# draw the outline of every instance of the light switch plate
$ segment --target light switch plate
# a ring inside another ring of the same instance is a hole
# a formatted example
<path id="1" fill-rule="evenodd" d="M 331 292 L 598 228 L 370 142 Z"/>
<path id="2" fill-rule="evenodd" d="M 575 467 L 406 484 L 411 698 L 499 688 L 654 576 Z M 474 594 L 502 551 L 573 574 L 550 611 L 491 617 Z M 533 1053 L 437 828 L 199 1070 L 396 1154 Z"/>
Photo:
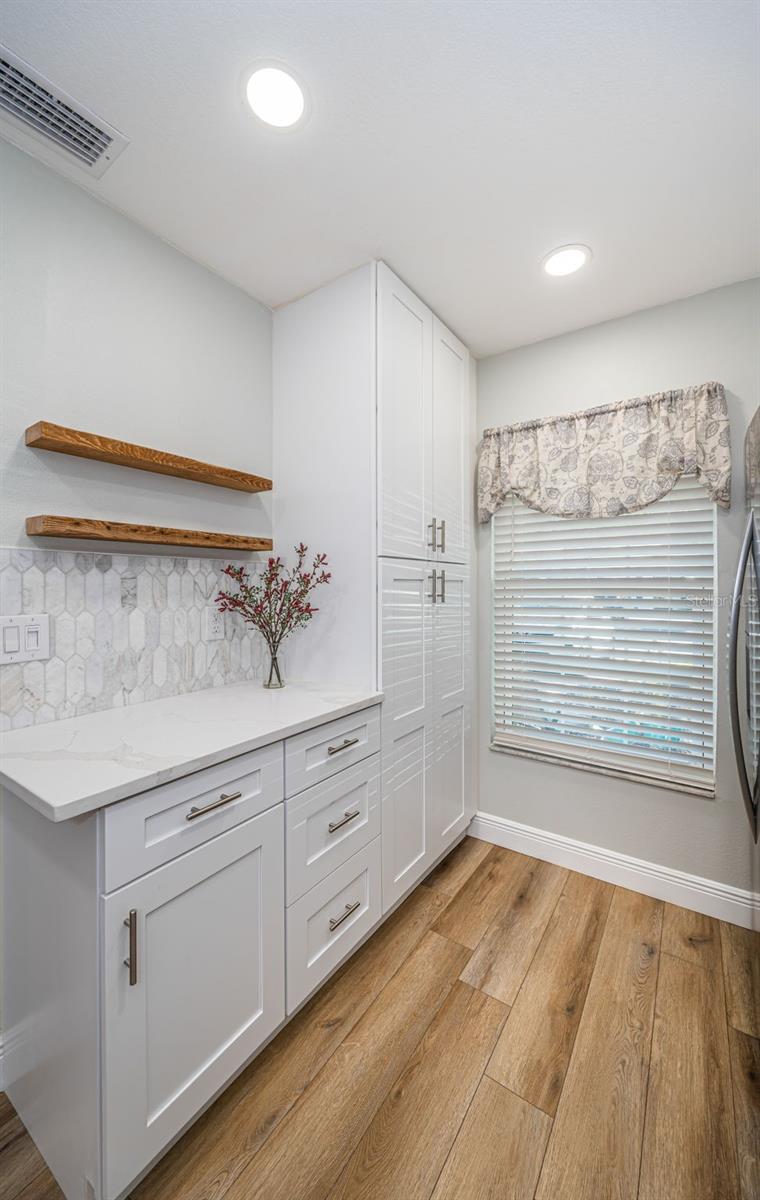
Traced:
<path id="1" fill-rule="evenodd" d="M 212 606 L 208 606 L 204 608 L 203 619 L 203 637 L 206 642 L 219 640 L 223 640 L 225 635 L 224 616 L 218 609 Z"/>
<path id="2" fill-rule="evenodd" d="M 49 614 L 19 614 L 11 616 L 0 616 L 0 664 L 7 664 L 50 659 L 49 638 Z"/>

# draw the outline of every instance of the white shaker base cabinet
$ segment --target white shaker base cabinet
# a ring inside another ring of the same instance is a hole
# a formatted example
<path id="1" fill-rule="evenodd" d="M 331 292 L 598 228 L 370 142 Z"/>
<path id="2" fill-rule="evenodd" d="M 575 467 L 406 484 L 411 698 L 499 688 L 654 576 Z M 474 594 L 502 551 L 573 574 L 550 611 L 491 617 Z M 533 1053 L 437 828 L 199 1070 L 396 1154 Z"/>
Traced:
<path id="1" fill-rule="evenodd" d="M 104 1069 L 104 1190 L 108 1196 L 117 1196 L 248 1059 L 284 1018 L 284 837 L 282 804 L 273 808 L 102 899 L 104 940 L 103 1007 Z M 136 931 L 129 929 L 130 912 Z"/>
<path id="2" fill-rule="evenodd" d="M 195 770 L 190 765 L 203 720 L 183 721 L 181 701 L 157 701 L 146 727 L 130 709 L 122 720 L 145 729 L 179 706 L 181 736 L 187 738 L 187 772 L 176 777 L 68 819 L 55 820 L 8 790 L 3 802 L 3 1013 L 7 1094 L 68 1200 L 121 1200 L 181 1133 L 286 1022 L 286 993 L 293 1011 L 382 919 L 379 795 L 381 721 L 377 693 L 339 696 L 328 704 L 310 687 L 270 696 L 236 684 L 238 701 L 276 736 L 266 744 Z M 109 718 L 108 741 L 93 760 L 107 763 L 110 777 L 123 768 L 128 791 L 131 771 L 108 757 L 113 745 L 133 745 L 140 733 L 119 726 L 120 715 Z M 63 743 L 96 744 L 97 716 L 71 721 Z M 220 697 L 208 696 L 209 725 L 228 727 L 219 719 Z M 300 788 L 312 768 L 317 781 L 287 796 L 288 763 L 291 788 Z M 292 720 L 280 730 L 271 713 L 274 707 Z M 286 905 L 285 862 L 289 869 L 290 908 Z"/>
<path id="3" fill-rule="evenodd" d="M 290 1015 L 313 992 L 376 925 L 381 916 L 380 838 L 377 837 L 291 905 L 287 910 L 287 1010 Z"/>

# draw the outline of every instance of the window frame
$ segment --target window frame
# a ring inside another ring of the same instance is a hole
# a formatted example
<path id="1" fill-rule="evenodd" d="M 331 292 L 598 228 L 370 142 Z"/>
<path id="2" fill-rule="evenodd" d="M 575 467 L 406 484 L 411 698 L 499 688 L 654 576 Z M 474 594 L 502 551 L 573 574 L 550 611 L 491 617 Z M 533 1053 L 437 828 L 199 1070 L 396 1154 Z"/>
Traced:
<path id="1" fill-rule="evenodd" d="M 614 751 L 604 751 L 605 762 L 595 755 L 592 749 L 568 742 L 553 742 L 514 731 L 514 740 L 510 742 L 502 729 L 497 726 L 496 707 L 496 589 L 497 581 L 496 558 L 496 514 L 492 517 L 490 535 L 490 619 L 489 642 L 490 664 L 490 728 L 489 749 L 493 752 L 571 768 L 668 790 L 699 796 L 704 799 L 715 799 L 717 794 L 718 748 L 719 670 L 718 648 L 719 636 L 718 605 L 715 598 L 718 579 L 718 529 L 716 504 L 711 503 L 712 576 L 710 589 L 703 602 L 709 603 L 712 617 L 712 711 L 710 724 L 712 732 L 712 776 L 703 782 L 668 776 L 666 763 L 642 754 L 620 754 L 616 763 Z M 509 502 L 523 504 L 518 498 L 512 496 Z M 695 476 L 683 477 L 693 483 Z M 605 518 L 598 518 L 600 525 Z"/>

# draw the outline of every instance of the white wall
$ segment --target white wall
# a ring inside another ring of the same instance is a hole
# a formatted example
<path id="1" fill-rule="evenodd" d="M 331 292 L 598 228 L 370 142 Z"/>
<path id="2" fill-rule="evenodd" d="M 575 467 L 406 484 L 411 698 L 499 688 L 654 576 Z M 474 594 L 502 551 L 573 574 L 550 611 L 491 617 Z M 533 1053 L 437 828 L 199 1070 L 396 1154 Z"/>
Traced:
<path id="1" fill-rule="evenodd" d="M 734 473 L 732 510 L 718 513 L 718 594 L 730 596 L 744 517 L 742 456 L 744 431 L 760 400 L 760 280 L 751 280 L 480 361 L 478 373 L 478 429 L 554 414 L 716 379 L 726 386 L 731 420 Z M 741 799 L 730 743 L 727 694 L 727 607 L 718 608 L 719 718 L 717 797 L 714 801 L 490 751 L 490 526 L 483 526 L 478 535 L 479 611 L 479 722 L 480 810 L 631 856 L 752 891 L 760 890 L 760 855 L 752 843 Z"/>
<path id="2" fill-rule="evenodd" d="M 319 611 L 309 624 L 285 641 L 281 655 L 287 677 L 343 684 L 359 689 L 376 687 L 375 378 L 375 265 L 367 264 L 274 313 L 273 374 L 276 491 L 273 502 L 277 552 L 292 563 L 294 545 L 302 541 L 309 546 L 309 560 L 314 552 L 327 553 L 332 580 L 313 595 Z"/>
<path id="3" fill-rule="evenodd" d="M 72 543 L 26 539 L 23 519 L 36 513 L 63 514 L 268 536 L 271 531 L 271 499 L 26 448 L 23 435 L 26 427 L 39 418 L 269 476 L 272 468 L 271 368 L 271 314 L 268 309 L 7 143 L 0 142 L 0 237 L 2 241 L 2 298 L 0 302 L 0 402 L 2 406 L 0 457 L 4 495 L 0 520 L 0 545 L 71 547 Z"/>

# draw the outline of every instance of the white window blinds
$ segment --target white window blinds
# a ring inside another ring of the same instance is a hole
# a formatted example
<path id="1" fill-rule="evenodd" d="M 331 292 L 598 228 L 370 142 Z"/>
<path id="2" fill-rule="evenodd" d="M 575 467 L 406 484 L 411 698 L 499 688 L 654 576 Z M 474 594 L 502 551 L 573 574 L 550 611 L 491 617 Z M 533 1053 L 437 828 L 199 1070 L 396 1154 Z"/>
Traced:
<path id="1" fill-rule="evenodd" d="M 639 512 L 606 519 L 563 519 L 536 512 L 514 498 L 492 518 L 493 588 L 493 739 L 495 745 L 712 794 L 714 790 L 715 718 L 714 578 L 715 574 L 715 505 L 693 478 L 685 478 L 665 497 Z"/>

